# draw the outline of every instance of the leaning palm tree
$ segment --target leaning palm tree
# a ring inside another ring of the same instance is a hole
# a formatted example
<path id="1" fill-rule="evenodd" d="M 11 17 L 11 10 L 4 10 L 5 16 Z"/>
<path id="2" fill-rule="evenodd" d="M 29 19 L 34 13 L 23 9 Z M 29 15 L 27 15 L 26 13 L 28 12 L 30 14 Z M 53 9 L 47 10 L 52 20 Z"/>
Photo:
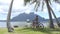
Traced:
<path id="1" fill-rule="evenodd" d="M 52 12 L 55 19 L 59 27 L 60 27 L 60 25 L 59 21 L 56 16 L 53 10 L 52 9 L 51 7 Z"/>
<path id="2" fill-rule="evenodd" d="M 49 6 L 53 3 L 51 3 L 51 0 L 24 0 L 25 6 L 28 2 L 32 2 L 31 4 L 36 3 L 36 5 L 35 5 L 35 9 L 37 12 L 38 8 L 40 6 L 41 2 L 42 1 L 42 10 L 45 4 L 46 4 L 48 11 L 48 14 L 49 14 L 49 19 L 50 19 L 50 28 L 54 28 L 53 20 L 52 20 L 52 12 L 57 22 L 59 23 L 53 11 L 53 9 Z M 52 0 L 55 1 L 55 2 L 60 4 L 60 0 Z M 32 2 L 33 1 L 33 2 Z M 60 25 L 59 26 L 60 26 Z"/>
<path id="3" fill-rule="evenodd" d="M 11 25 L 10 20 L 12 8 L 13 2 L 15 0 L 12 0 L 10 6 L 9 11 L 7 17 L 7 24 L 8 32 L 12 32 L 13 31 Z"/>

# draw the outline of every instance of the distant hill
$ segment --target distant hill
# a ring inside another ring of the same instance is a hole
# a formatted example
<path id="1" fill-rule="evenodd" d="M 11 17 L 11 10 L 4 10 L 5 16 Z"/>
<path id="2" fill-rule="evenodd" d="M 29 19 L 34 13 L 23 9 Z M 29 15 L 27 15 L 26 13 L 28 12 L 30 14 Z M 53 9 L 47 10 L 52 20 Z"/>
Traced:
<path id="1" fill-rule="evenodd" d="M 29 14 L 24 13 L 20 14 L 12 19 L 11 21 L 27 21 L 28 18 L 31 22 L 34 18 L 35 18 L 37 14 L 34 14 L 33 12 Z M 44 21 L 47 20 L 43 18 L 38 15 L 39 19 L 39 21 Z"/>
<path id="2" fill-rule="evenodd" d="M 6 22 L 6 20 L 0 20 L 0 22 Z"/>
<path id="3" fill-rule="evenodd" d="M 17 22 L 22 21 L 27 21 L 28 18 L 30 21 L 33 21 L 37 14 L 34 14 L 33 12 L 29 14 L 24 13 L 20 14 L 12 19 L 11 20 L 12 22 L 19 21 Z M 40 22 L 46 21 L 45 22 L 49 21 L 49 19 L 42 18 L 42 17 L 38 15 L 39 21 Z M 0 20 L 0 22 L 6 22 L 6 20 Z M 58 18 L 57 18 L 60 22 L 60 17 Z M 55 22 L 55 19 L 52 20 Z"/>

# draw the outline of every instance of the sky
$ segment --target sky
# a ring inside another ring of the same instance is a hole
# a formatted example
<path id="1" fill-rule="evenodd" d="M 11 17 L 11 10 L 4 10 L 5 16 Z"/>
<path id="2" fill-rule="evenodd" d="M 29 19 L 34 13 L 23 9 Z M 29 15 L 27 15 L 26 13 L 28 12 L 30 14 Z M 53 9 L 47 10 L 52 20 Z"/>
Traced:
<path id="1" fill-rule="evenodd" d="M 36 4 L 31 4 L 30 6 L 29 2 L 25 7 L 24 5 L 24 1 L 22 0 L 14 0 L 12 9 L 11 18 L 12 20 L 12 18 L 17 16 L 22 13 L 24 13 L 28 14 L 32 12 L 34 12 L 36 14 L 37 14 L 42 17 L 46 19 L 49 19 L 48 11 L 45 4 L 44 9 L 42 12 L 40 8 L 42 7 L 41 6 L 38 8 L 38 12 L 35 12 L 34 8 L 34 5 Z M 9 5 L 10 7 L 11 0 L 0 0 L 0 20 L 6 20 L 7 19 L 7 15 L 9 10 Z M 56 16 L 58 17 L 56 18 L 60 17 L 60 5 L 56 3 L 53 2 L 51 6 L 52 7 L 54 11 Z M 53 16 L 53 18 L 54 18 L 54 17 Z"/>

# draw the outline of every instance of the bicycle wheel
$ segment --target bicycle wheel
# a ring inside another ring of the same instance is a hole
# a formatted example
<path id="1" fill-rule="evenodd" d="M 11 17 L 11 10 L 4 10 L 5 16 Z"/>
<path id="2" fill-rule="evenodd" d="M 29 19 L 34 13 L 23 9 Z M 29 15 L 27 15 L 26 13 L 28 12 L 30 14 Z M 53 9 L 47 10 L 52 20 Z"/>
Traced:
<path id="1" fill-rule="evenodd" d="M 44 25 L 41 23 L 39 23 L 39 27 L 40 29 L 44 29 Z"/>

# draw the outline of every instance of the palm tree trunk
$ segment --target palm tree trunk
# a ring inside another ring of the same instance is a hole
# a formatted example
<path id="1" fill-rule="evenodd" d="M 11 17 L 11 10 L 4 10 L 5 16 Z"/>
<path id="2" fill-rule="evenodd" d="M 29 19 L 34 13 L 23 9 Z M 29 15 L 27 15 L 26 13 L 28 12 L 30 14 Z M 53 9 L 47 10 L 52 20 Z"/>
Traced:
<path id="1" fill-rule="evenodd" d="M 50 28 L 54 28 L 53 19 L 52 21 L 52 16 L 49 4 L 48 0 L 46 0 L 46 3 L 49 15 L 50 21 Z"/>
<path id="2" fill-rule="evenodd" d="M 60 28 L 60 24 L 59 21 L 56 16 L 51 7 L 52 13 L 53 15 L 56 20 L 57 23 Z"/>
<path id="3" fill-rule="evenodd" d="M 13 2 L 13 0 L 12 0 L 10 6 L 9 11 L 7 17 L 7 24 L 8 32 L 12 32 L 11 25 L 10 21 L 11 13 Z"/>

